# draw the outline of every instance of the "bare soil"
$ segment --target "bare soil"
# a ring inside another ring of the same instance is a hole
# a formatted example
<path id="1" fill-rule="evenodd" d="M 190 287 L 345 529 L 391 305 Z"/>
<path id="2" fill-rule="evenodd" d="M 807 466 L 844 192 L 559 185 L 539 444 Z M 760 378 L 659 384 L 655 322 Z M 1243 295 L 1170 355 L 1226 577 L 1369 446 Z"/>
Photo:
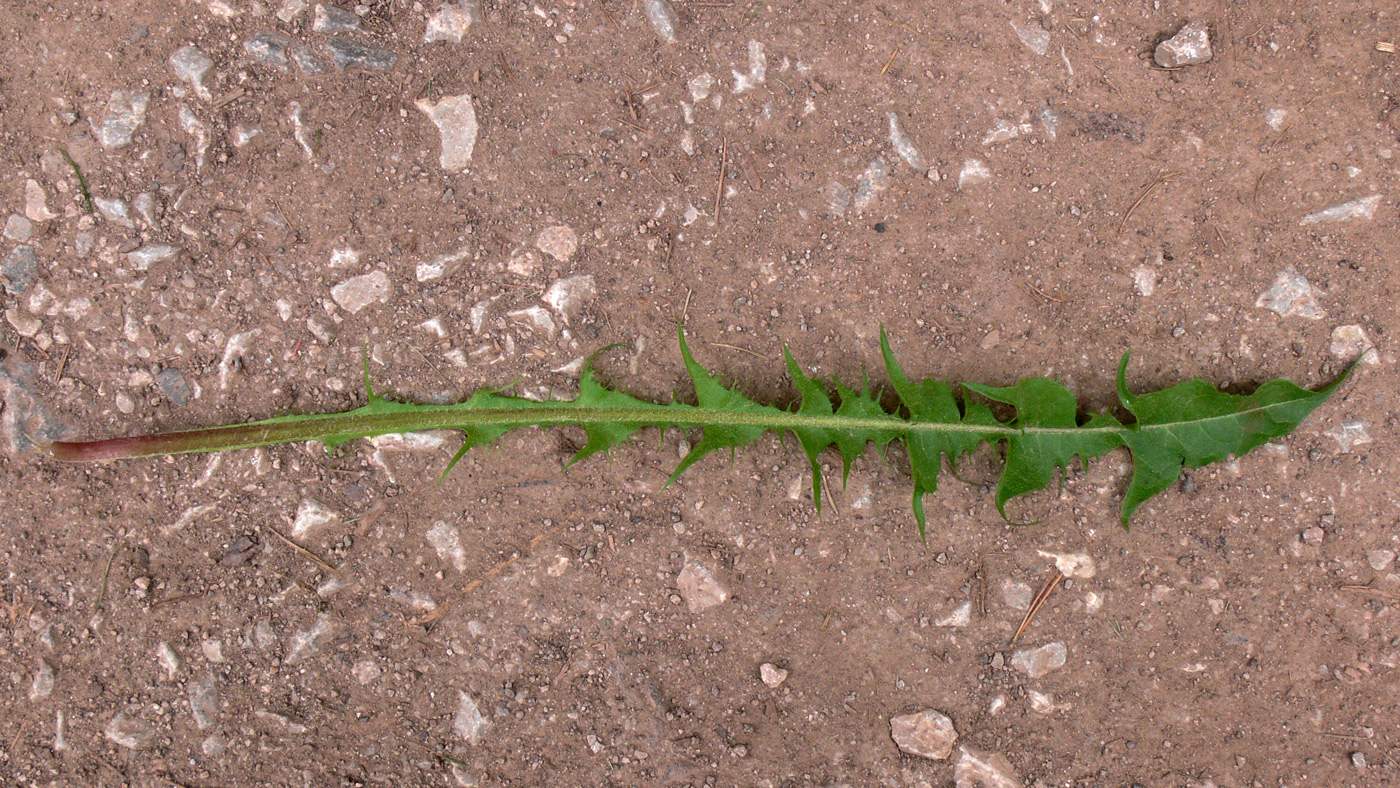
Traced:
<path id="1" fill-rule="evenodd" d="M 11 217 L 0 260 L 30 246 L 37 264 L 9 263 L 0 336 L 5 452 L 0 458 L 0 768 L 7 784 L 34 786 L 408 785 L 949 786 L 963 746 L 1006 758 L 1008 786 L 1374 786 L 1400 783 L 1400 579 L 1396 567 L 1396 367 L 1400 78 L 1400 18 L 1386 3 L 1081 3 L 678 2 L 675 43 L 653 30 L 644 1 L 486 3 L 460 43 L 423 40 L 438 5 L 380 0 L 355 9 L 358 30 L 317 33 L 315 4 L 279 19 L 277 0 L 51 2 L 0 6 L 0 218 Z M 1112 406 L 1116 359 L 1133 349 L 1132 384 L 1150 390 L 1195 376 L 1240 389 L 1277 376 L 1311 386 L 1331 380 L 1355 354 L 1333 331 L 1356 325 L 1379 352 L 1338 395 L 1286 440 L 1194 473 L 1140 510 L 1130 533 L 1116 525 L 1129 459 L 1123 452 L 1072 472 L 1025 511 L 1041 525 L 1009 527 L 992 506 L 995 458 L 981 457 L 931 496 L 928 543 L 916 537 L 901 456 L 863 458 L 842 490 L 838 457 L 825 460 L 832 498 L 817 517 L 800 452 L 772 437 L 732 458 L 714 456 L 662 489 L 688 436 L 650 431 L 614 454 L 562 470 L 580 436 L 567 430 L 519 430 L 435 482 L 459 439 L 327 453 L 306 445 L 93 466 L 55 464 L 29 440 L 131 434 L 357 406 L 363 352 L 378 388 L 412 400 L 452 401 L 481 386 L 567 394 L 577 379 L 569 363 L 610 342 L 631 345 L 599 361 L 612 384 L 643 397 L 688 396 L 673 330 L 681 321 L 703 361 L 758 398 L 787 400 L 781 344 L 817 374 L 879 381 L 878 327 L 888 329 L 911 375 L 1002 384 L 1036 374 L 1065 381 L 1090 411 Z M 469 94 L 480 129 L 465 170 L 444 171 L 439 133 L 417 103 Z M 891 740 L 889 718 L 929 708 L 949 716 L 960 736 L 949 761 L 906 755 Z M 1055 571 L 1046 553 L 1087 553 L 1098 572 L 1059 586 L 1014 648 L 1022 601 Z M 1193 18 L 1210 25 L 1214 59 L 1172 71 L 1153 65 L 1152 48 Z M 115 90 L 149 95 L 129 144 L 104 148 L 98 131 Z M 1310 283 L 1315 308 L 1285 317 L 1255 304 L 1287 268 Z M 257 60 L 245 45 L 268 32 L 307 48 L 324 73 Z M 388 71 L 339 70 L 325 48 L 333 36 L 397 55 Z M 677 585 L 687 563 L 713 574 L 728 599 L 697 613 Z M 1012 667 L 1016 648 L 1063 643 L 1067 663 L 1035 679 Z M 591 275 L 597 293 L 560 312 L 541 298 L 557 280 Z M 389 285 L 352 313 L 332 289 L 378 270 Z M 201 94 L 168 61 L 190 44 L 212 60 Z M 1304 224 L 1306 215 L 1375 194 L 1372 216 Z M 555 258 L 536 247 L 542 231 L 563 226 L 578 249 Z M 891 143 L 890 112 L 924 163 L 913 167 Z M 420 280 L 419 266 L 456 253 L 441 277 Z M 763 662 L 789 671 L 777 688 L 759 680 Z M 966 625 L 939 625 L 967 603 Z"/>

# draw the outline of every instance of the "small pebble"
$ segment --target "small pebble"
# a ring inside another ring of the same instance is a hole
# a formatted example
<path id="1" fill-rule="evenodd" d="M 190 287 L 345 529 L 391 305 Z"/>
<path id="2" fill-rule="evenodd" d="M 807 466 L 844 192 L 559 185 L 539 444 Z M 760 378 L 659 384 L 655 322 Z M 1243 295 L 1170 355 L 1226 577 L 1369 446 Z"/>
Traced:
<path id="1" fill-rule="evenodd" d="M 1269 309 L 1283 317 L 1300 317 L 1316 321 L 1324 317 L 1325 313 L 1317 302 L 1315 288 L 1291 266 L 1279 272 L 1272 287 L 1259 296 L 1256 302 L 1256 307 Z"/>
<path id="2" fill-rule="evenodd" d="M 463 2 L 447 3 L 435 14 L 428 19 L 424 39 L 426 43 L 445 41 L 460 44 L 472 25 L 480 21 L 480 12 L 478 3 L 474 0 L 468 0 Z"/>
<path id="3" fill-rule="evenodd" d="M 1395 559 L 1396 555 L 1394 551 L 1387 549 L 1375 549 L 1367 552 L 1367 561 L 1369 566 L 1375 571 L 1380 572 L 1388 570 L 1391 566 Z"/>
<path id="4" fill-rule="evenodd" d="M 561 225 L 544 228 L 539 234 L 536 240 L 536 248 L 560 262 L 568 262 L 578 248 L 578 236 L 570 227 Z"/>
<path id="5" fill-rule="evenodd" d="M 459 709 L 454 719 L 453 729 L 456 734 L 472 745 L 476 745 L 489 727 L 489 723 L 484 718 L 475 700 L 467 693 L 459 691 Z"/>
<path id="6" fill-rule="evenodd" d="M 788 670 L 778 667 L 770 663 L 765 662 L 761 664 L 759 669 L 761 681 L 770 688 L 777 688 L 785 681 L 789 674 Z"/>
<path id="7" fill-rule="evenodd" d="M 155 731 L 151 725 L 133 714 L 130 710 L 123 710 L 114 716 L 103 729 L 105 738 L 115 744 L 132 750 L 141 749 L 149 745 L 154 737 Z"/>
<path id="8" fill-rule="evenodd" d="M 962 746 L 954 765 L 954 783 L 956 788 L 1021 788 L 1021 780 L 1008 760 L 1000 754 L 987 753 Z"/>
<path id="9" fill-rule="evenodd" d="M 3 233 L 5 238 L 22 243 L 29 241 L 32 236 L 32 224 L 30 220 L 18 214 L 10 214 L 6 221 Z"/>
<path id="10" fill-rule="evenodd" d="M 1319 547 L 1323 544 L 1325 536 L 1324 530 L 1319 527 L 1312 527 L 1305 530 L 1302 535 L 1302 540 L 1306 543 L 1314 547 Z"/>
<path id="11" fill-rule="evenodd" d="M 37 258 L 33 247 L 28 245 L 22 245 L 17 247 L 0 262 L 0 275 L 5 278 L 4 291 L 12 295 L 19 295 L 25 293 L 32 285 L 36 275 L 38 267 Z"/>
<path id="12" fill-rule="evenodd" d="M 675 43 L 677 39 L 677 32 L 679 24 L 679 17 L 673 5 L 667 0 L 646 0 L 644 10 L 652 29 L 661 40 L 667 43 Z"/>

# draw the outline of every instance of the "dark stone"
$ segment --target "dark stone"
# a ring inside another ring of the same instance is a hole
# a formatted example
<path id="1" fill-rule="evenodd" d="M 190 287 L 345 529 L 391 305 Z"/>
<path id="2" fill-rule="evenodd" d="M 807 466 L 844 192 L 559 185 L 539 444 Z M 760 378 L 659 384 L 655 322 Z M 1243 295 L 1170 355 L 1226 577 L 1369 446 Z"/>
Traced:
<path id="1" fill-rule="evenodd" d="M 397 59 L 397 55 L 393 51 L 372 49 L 345 38 L 333 37 L 327 41 L 326 45 L 334 60 L 337 68 L 344 70 L 387 71 L 392 68 Z"/>
<path id="2" fill-rule="evenodd" d="M 258 61 L 273 66 L 282 71 L 287 70 L 287 49 L 291 44 L 291 40 L 288 36 L 277 33 L 265 33 L 254 37 L 245 43 L 244 48 L 248 55 Z"/>
<path id="3" fill-rule="evenodd" d="M 0 276 L 4 276 L 4 287 L 6 292 L 13 295 L 19 295 L 25 293 L 33 283 L 37 268 L 37 260 L 33 247 L 28 245 L 22 245 L 15 248 L 0 264 Z"/>
<path id="4" fill-rule="evenodd" d="M 177 370 L 173 368 L 168 368 L 163 370 L 155 376 L 155 381 L 162 392 L 176 407 L 185 407 L 189 401 L 190 389 L 183 375 Z"/>

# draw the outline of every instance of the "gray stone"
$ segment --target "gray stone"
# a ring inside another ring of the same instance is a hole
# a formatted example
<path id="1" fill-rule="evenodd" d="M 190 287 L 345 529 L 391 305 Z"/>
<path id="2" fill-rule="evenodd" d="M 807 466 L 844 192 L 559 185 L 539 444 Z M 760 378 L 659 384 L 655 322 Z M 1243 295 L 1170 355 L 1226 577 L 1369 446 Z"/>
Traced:
<path id="1" fill-rule="evenodd" d="M 902 752 L 934 760 L 943 760 L 948 758 L 958 737 L 952 721 L 949 717 L 933 709 L 926 709 L 916 713 L 892 717 L 889 722 L 892 738 Z"/>
<path id="2" fill-rule="evenodd" d="M 341 307 L 354 314 L 373 304 L 387 302 L 392 289 L 388 276 L 383 271 L 374 271 L 347 280 L 333 287 L 331 293 L 332 297 Z"/>
<path id="3" fill-rule="evenodd" d="M 188 686 L 188 698 L 192 716 L 199 730 L 206 730 L 217 723 L 219 710 L 219 699 L 214 677 L 212 672 L 206 672 L 203 676 L 196 680 L 191 681 Z"/>
<path id="4" fill-rule="evenodd" d="M 160 216 L 160 207 L 154 194 L 150 192 L 144 192 L 136 197 L 134 201 L 134 206 L 137 212 L 147 224 L 154 228 L 158 223 Z"/>
<path id="5" fill-rule="evenodd" d="M 1014 653 L 1011 659 L 1011 667 L 1034 679 L 1039 678 L 1052 671 L 1061 667 L 1066 663 L 1067 653 L 1065 646 L 1059 642 L 1053 642 L 1037 648 L 1020 650 Z"/>
<path id="6" fill-rule="evenodd" d="M 310 76 L 324 74 L 326 70 L 315 57 L 308 46 L 301 42 L 293 42 L 290 47 L 291 58 L 303 73 Z"/>
<path id="7" fill-rule="evenodd" d="M 22 243 L 29 241 L 32 237 L 32 224 L 30 220 L 18 214 L 11 214 L 6 221 L 3 233 L 5 238 Z"/>
<path id="8" fill-rule="evenodd" d="M 167 368 L 155 375 L 155 381 L 162 392 L 176 407 L 183 407 L 187 405 L 190 395 L 190 389 L 185 378 L 177 369 Z"/>
<path id="9" fill-rule="evenodd" d="M 334 37 L 327 41 L 326 46 L 333 58 L 337 68 L 343 70 L 389 71 L 397 60 L 397 55 L 393 51 L 372 49 L 346 38 Z"/>
<path id="10" fill-rule="evenodd" d="M 1177 68 L 1209 62 L 1213 56 L 1208 26 L 1202 22 L 1192 21 L 1182 27 L 1176 35 L 1158 45 L 1154 53 L 1154 61 L 1163 68 Z"/>
<path id="11" fill-rule="evenodd" d="M 291 44 L 291 40 L 288 36 L 277 33 L 262 33 L 245 42 L 244 49 L 247 54 L 254 59 L 283 71 L 287 71 L 287 51 Z"/>
<path id="12" fill-rule="evenodd" d="M 123 147 L 131 143 L 133 136 L 144 120 L 149 100 L 149 93 L 142 91 L 117 90 L 112 92 L 103 115 L 102 121 L 93 127 L 101 147 L 108 149 L 115 149 Z"/>
<path id="13" fill-rule="evenodd" d="M 33 247 L 28 245 L 22 245 L 15 248 L 0 264 L 0 276 L 4 276 L 4 290 L 11 295 L 19 295 L 24 293 L 32 286 L 37 270 L 37 259 Z"/>
<path id="14" fill-rule="evenodd" d="M 336 33 L 357 31 L 360 27 L 360 18 L 353 13 L 336 7 L 322 4 L 317 4 L 314 9 L 312 30 L 318 33 Z"/>
<path id="15" fill-rule="evenodd" d="M 287 666 L 295 665 L 306 659 L 319 653 L 325 642 L 335 634 L 336 630 L 329 617 L 325 614 L 320 614 L 310 628 L 296 633 L 291 637 L 287 655 L 284 662 Z"/>

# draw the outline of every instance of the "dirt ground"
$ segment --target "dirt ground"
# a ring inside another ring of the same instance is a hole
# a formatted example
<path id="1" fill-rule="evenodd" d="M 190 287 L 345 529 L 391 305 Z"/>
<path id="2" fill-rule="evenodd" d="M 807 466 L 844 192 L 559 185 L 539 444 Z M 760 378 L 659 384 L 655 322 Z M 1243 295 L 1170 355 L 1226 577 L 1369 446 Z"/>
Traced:
<path id="1" fill-rule="evenodd" d="M 0 774 L 18 786 L 953 786 L 1375 786 L 1400 783 L 1400 603 L 1396 368 L 1400 74 L 1400 15 L 1386 3 L 1039 2 L 935 4 L 675 1 L 673 18 L 654 0 L 441 4 L 383 0 L 339 9 L 282 0 L 58 1 L 0 6 L 0 239 L 4 513 L 0 513 Z M 1116 525 L 1129 459 L 1123 451 L 1069 473 L 1060 493 L 1040 496 L 1041 526 L 1008 527 L 992 505 L 990 463 L 931 494 L 928 544 L 916 536 L 902 456 L 865 457 L 817 517 L 799 450 L 771 436 L 733 458 L 712 455 L 670 488 L 661 487 L 691 435 L 648 430 L 618 452 L 562 470 L 580 436 L 567 430 L 518 430 L 435 483 L 459 438 L 431 435 L 353 444 L 332 457 L 308 445 L 89 466 L 56 464 L 30 441 L 131 434 L 358 406 L 363 352 L 379 389 L 413 400 L 453 401 L 482 386 L 568 395 L 580 356 L 612 342 L 631 345 L 599 361 L 610 383 L 648 399 L 689 395 L 673 330 L 682 320 L 702 361 L 765 400 L 792 397 L 779 355 L 783 342 L 815 374 L 880 381 L 878 329 L 886 326 L 911 375 L 1002 384 L 1036 374 L 1062 379 L 1094 411 L 1112 405 L 1116 359 L 1133 349 L 1132 384 L 1150 390 L 1194 376 L 1242 388 L 1277 376 L 1319 386 L 1372 343 L 1375 359 L 1295 433 L 1244 457 L 1191 473 L 1140 510 L 1129 533 Z M 959 736 L 945 759 L 897 748 L 890 720 L 926 709 L 948 717 Z M 1214 59 L 1179 69 L 1154 65 L 1153 48 L 1191 19 L 1208 25 Z M 1049 553 L 1088 555 L 1097 571 L 1057 587 L 1018 645 L 1007 645 L 1029 599 L 1056 571 Z M 1259 298 L 1284 283 L 1277 311 Z"/>

